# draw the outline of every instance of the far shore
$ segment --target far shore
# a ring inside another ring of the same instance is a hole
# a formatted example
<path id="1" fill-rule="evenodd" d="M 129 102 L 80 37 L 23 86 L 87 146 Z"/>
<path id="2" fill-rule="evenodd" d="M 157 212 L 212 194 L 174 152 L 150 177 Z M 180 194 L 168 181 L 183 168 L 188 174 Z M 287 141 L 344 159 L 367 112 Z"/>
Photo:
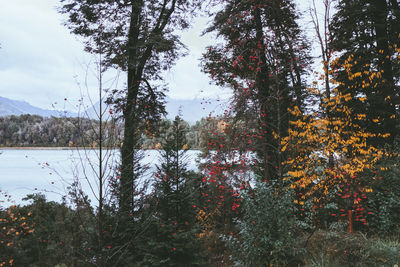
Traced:
<path id="1" fill-rule="evenodd" d="M 67 150 L 74 149 L 73 147 L 0 147 L 0 150 Z"/>
<path id="2" fill-rule="evenodd" d="M 93 148 L 85 147 L 0 147 L 0 150 L 68 150 L 85 149 L 98 149 L 98 147 Z M 105 147 L 104 149 L 106 149 Z"/>
<path id="3" fill-rule="evenodd" d="M 0 145 L 0 151 L 3 150 L 95 150 L 100 148 L 98 147 L 81 147 L 77 146 L 67 147 L 43 147 L 39 146 L 35 147 L 30 146 L 8 147 L 10 146 L 1 147 Z M 103 147 L 104 150 L 109 149 L 121 149 L 118 147 Z M 160 150 L 160 148 L 154 148 L 141 149 L 144 150 Z M 194 148 L 190 150 L 197 150 L 199 149 Z"/>

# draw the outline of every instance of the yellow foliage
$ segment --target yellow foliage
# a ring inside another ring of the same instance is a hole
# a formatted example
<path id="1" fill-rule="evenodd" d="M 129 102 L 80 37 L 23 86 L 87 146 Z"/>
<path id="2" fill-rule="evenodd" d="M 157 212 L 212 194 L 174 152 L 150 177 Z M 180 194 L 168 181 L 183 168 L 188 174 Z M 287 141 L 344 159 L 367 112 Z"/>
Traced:
<path id="1" fill-rule="evenodd" d="M 155 149 L 162 149 L 162 147 L 161 143 L 158 143 L 155 145 Z"/>
<path id="2" fill-rule="evenodd" d="M 286 179 L 292 181 L 290 187 L 307 189 L 305 195 L 311 195 L 318 191 L 326 195 L 332 188 L 349 181 L 365 170 L 374 168 L 375 164 L 385 153 L 381 150 L 368 144 L 367 139 L 378 136 L 384 138 L 390 135 L 386 133 L 376 135 L 362 129 L 358 124 L 359 121 L 367 119 L 365 114 L 353 114 L 347 103 L 352 100 L 350 93 L 343 94 L 333 87 L 330 97 L 321 97 L 321 108 L 327 115 L 320 117 L 309 114 L 302 114 L 299 108 L 295 107 L 289 111 L 295 118 L 291 121 L 288 136 L 281 139 L 282 152 L 289 150 L 296 152 L 296 156 L 283 163 L 288 168 Z M 348 75 L 350 80 L 360 77 L 364 74 L 359 72 L 353 74 L 350 70 L 354 60 L 351 54 L 344 64 L 344 68 Z M 369 76 L 370 81 L 380 77 L 382 72 L 371 72 L 363 73 Z M 367 97 L 360 97 L 359 101 L 366 101 Z M 366 188 L 364 192 L 372 192 L 371 188 Z M 375 119 L 374 123 L 379 123 L 380 119 Z M 317 95 L 325 95 L 320 91 Z"/>
<path id="3" fill-rule="evenodd" d="M 18 210 L 16 206 L 12 205 L 4 210 L 0 215 L 0 236 L 2 237 L 0 241 L 0 250 L 2 246 L 9 247 L 15 246 L 19 243 L 19 239 L 21 235 L 25 235 L 33 232 L 32 226 L 27 223 L 27 216 L 29 216 L 33 213 L 30 212 L 24 216 Z M 0 255 L 0 266 L 12 266 L 14 262 L 14 259 L 10 259 L 8 255 Z"/>
<path id="4" fill-rule="evenodd" d="M 290 171 L 288 172 L 290 176 L 295 177 L 303 177 L 305 175 L 304 171 Z"/>

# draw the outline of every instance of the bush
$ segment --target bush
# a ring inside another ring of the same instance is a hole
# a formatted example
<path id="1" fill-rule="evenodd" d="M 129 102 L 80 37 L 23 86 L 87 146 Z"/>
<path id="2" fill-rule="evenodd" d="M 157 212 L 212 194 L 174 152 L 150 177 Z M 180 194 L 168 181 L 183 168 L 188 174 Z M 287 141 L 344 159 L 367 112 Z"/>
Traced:
<path id="1" fill-rule="evenodd" d="M 294 211 L 293 199 L 291 193 L 286 191 L 279 192 L 273 185 L 262 182 L 258 182 L 253 192 L 248 192 L 243 195 L 243 218 L 237 221 L 238 234 L 224 238 L 232 252 L 232 257 L 236 266 L 270 266 L 270 264 L 281 266 L 293 260 L 296 253 L 294 244 L 295 236 L 296 217 Z"/>

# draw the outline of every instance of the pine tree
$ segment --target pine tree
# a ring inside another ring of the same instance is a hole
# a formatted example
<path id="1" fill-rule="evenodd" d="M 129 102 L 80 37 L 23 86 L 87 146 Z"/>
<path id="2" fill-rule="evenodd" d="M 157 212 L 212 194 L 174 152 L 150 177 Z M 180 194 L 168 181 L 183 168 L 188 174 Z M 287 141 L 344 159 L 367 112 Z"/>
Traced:
<path id="1" fill-rule="evenodd" d="M 162 149 L 160 152 L 160 163 L 157 167 L 156 180 L 154 184 L 154 189 L 150 201 L 152 208 L 153 216 L 152 223 L 143 241 L 146 244 L 142 246 L 143 254 L 143 259 L 140 263 L 140 266 L 200 266 L 204 265 L 204 256 L 199 242 L 197 238 L 198 230 L 199 229 L 196 223 L 196 215 L 199 190 L 198 186 L 194 186 L 200 177 L 194 173 L 187 170 L 187 164 L 188 160 L 185 147 L 186 143 L 185 135 L 187 130 L 181 118 L 177 116 L 173 122 L 172 132 L 168 133 Z"/>
<path id="2" fill-rule="evenodd" d="M 398 131 L 395 126 L 399 124 L 399 109 L 395 107 L 399 102 L 399 96 L 400 66 L 398 58 L 400 50 L 400 10 L 398 1 L 384 0 L 340 0 L 336 6 L 337 12 L 333 17 L 330 29 L 331 39 L 330 47 L 340 55 L 332 70 L 335 79 L 339 84 L 338 90 L 345 94 L 350 93 L 352 98 L 348 105 L 355 114 L 366 114 L 367 118 L 366 122 L 360 126 L 376 134 L 384 132 L 390 133 L 390 137 L 384 140 L 375 137 L 375 144 L 381 146 L 386 142 L 393 144 Z M 374 120 L 381 120 L 378 125 Z M 366 97 L 364 101 L 360 100 Z"/>

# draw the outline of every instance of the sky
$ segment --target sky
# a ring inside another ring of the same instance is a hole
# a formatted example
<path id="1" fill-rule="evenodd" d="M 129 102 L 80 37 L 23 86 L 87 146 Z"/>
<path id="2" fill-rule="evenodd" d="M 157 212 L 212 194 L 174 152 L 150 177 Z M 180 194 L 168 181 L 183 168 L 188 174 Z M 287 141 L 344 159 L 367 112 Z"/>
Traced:
<path id="1" fill-rule="evenodd" d="M 24 100 L 35 106 L 47 109 L 65 109 L 74 111 L 74 107 L 81 97 L 93 96 L 97 91 L 97 82 L 94 74 L 95 68 L 91 64 L 94 60 L 93 56 L 83 52 L 83 46 L 77 38 L 62 24 L 65 18 L 57 12 L 58 0 L 17 0 L 9 1 L 1 0 L 0 15 L 0 96 L 16 100 Z M 174 67 L 165 73 L 165 75 L 169 90 L 168 96 L 179 99 L 189 99 L 206 97 L 219 98 L 225 98 L 229 96 L 229 90 L 220 88 L 210 84 L 210 79 L 200 70 L 199 60 L 206 46 L 213 43 L 213 36 L 201 36 L 201 31 L 206 27 L 208 19 L 200 16 L 191 28 L 182 33 L 182 42 L 189 48 L 189 55 L 180 59 Z M 107 81 L 114 81 L 118 75 L 115 71 L 108 73 Z M 119 84 L 123 84 L 123 73 L 119 75 Z"/>
<path id="2" fill-rule="evenodd" d="M 97 88 L 97 82 L 94 73 L 95 69 L 92 63 L 95 59 L 83 51 L 83 46 L 77 38 L 62 24 L 66 18 L 57 13 L 58 0 L 21 0 L 5 1 L 1 0 L 0 17 L 0 96 L 18 100 L 24 100 L 33 105 L 43 108 L 50 109 L 54 106 L 58 109 L 63 109 L 65 104 L 65 97 L 71 106 L 82 96 L 93 95 Z M 199 36 L 207 22 L 207 18 L 199 18 L 191 29 L 182 32 L 182 41 L 188 48 L 190 52 L 188 56 L 181 58 L 173 68 L 165 73 L 170 97 L 180 99 L 191 99 L 195 97 L 224 97 L 228 92 L 209 84 L 209 79 L 206 74 L 201 73 L 198 60 L 207 45 L 211 43 L 210 36 Z M 114 71 L 108 74 L 108 80 L 113 80 L 118 74 Z M 119 84 L 123 84 L 123 75 L 120 74 Z M 67 104 L 66 109 L 74 109 Z M 85 79 L 89 80 L 86 87 Z"/>

